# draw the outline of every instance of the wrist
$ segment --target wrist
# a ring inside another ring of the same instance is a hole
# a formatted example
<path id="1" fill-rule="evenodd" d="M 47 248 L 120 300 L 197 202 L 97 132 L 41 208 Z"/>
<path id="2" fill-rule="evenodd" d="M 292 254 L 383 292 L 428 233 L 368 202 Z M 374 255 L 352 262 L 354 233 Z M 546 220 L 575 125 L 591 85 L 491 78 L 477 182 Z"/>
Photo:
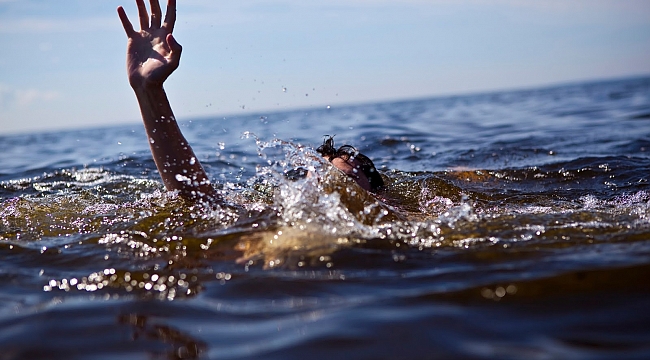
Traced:
<path id="1" fill-rule="evenodd" d="M 149 86 L 135 87 L 134 90 L 142 115 L 143 121 L 149 137 L 165 137 L 169 131 L 177 132 L 178 131 L 176 122 L 166 94 L 162 84 L 156 85 L 150 84 Z M 156 131 L 156 129 L 165 131 Z"/>
<path id="2" fill-rule="evenodd" d="M 159 113 L 163 113 L 171 112 L 171 109 L 169 108 L 167 96 L 162 84 L 148 84 L 148 85 L 133 88 L 135 94 L 142 111 L 144 112 L 151 111 L 153 115 Z"/>
<path id="3" fill-rule="evenodd" d="M 157 93 L 164 92 L 163 83 L 154 83 L 142 81 L 137 83 L 133 82 L 131 84 L 132 89 L 133 89 L 137 96 L 141 94 L 153 93 Z"/>

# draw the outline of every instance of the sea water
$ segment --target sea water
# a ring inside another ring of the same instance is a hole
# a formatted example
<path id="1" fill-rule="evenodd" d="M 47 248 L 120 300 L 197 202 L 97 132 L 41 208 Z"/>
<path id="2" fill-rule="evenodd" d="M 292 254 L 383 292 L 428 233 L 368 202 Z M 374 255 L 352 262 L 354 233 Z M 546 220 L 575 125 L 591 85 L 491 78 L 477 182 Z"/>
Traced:
<path id="1" fill-rule="evenodd" d="M 276 113 L 183 120 L 180 126 L 225 202 L 216 206 L 190 205 L 162 186 L 141 124 L 92 129 L 0 136 L 0 341 L 1 359 L 218 358 L 316 359 L 551 358 L 650 358 L 650 77 L 512 91 L 349 106 L 331 106 Z M 314 153 L 326 135 L 335 135 L 337 145 L 352 144 L 374 161 L 387 185 L 375 195 L 365 192 Z M 309 176 L 292 181 L 285 172 L 300 166 L 309 170 Z"/>

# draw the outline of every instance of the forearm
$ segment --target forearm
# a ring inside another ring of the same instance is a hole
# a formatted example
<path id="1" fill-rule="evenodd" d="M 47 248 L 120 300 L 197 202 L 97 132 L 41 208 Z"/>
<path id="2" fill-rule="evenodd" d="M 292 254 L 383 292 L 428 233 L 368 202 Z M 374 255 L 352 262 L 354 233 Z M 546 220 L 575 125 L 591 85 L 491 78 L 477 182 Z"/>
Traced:
<path id="1" fill-rule="evenodd" d="M 210 183 L 207 175 L 180 130 L 174 116 L 165 92 L 162 86 L 151 86 L 144 88 L 134 88 L 141 111 L 153 158 L 167 190 L 178 190 L 181 196 L 193 200 L 207 199 L 216 200 L 218 195 Z"/>

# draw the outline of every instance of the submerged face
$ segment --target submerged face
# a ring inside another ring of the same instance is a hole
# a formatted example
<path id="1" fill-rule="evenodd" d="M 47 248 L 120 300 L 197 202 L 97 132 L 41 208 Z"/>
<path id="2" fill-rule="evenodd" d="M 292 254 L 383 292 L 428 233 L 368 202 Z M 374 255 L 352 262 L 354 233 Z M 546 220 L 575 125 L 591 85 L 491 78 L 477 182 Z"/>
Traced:
<path id="1" fill-rule="evenodd" d="M 320 154 L 340 170 L 353 179 L 364 189 L 368 191 L 374 192 L 380 189 L 384 184 L 383 180 L 370 159 L 366 156 L 357 151 L 354 147 L 347 145 L 341 146 L 337 151 L 334 147 L 333 137 L 327 137 L 324 142 L 317 150 Z"/>
<path id="2" fill-rule="evenodd" d="M 369 180 L 363 172 L 359 170 L 359 167 L 355 160 L 346 160 L 340 157 L 335 157 L 328 160 L 336 167 L 344 173 L 356 181 L 363 189 L 368 191 L 372 191 Z"/>

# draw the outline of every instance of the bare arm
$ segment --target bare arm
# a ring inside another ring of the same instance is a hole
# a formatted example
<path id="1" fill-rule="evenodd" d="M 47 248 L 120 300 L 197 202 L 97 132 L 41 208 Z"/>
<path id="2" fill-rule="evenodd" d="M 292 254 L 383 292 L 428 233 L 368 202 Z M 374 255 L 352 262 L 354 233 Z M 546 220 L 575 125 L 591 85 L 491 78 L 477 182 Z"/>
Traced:
<path id="1" fill-rule="evenodd" d="M 127 36 L 127 71 L 130 84 L 134 91 L 140 107 L 153 158 L 167 190 L 177 190 L 184 198 L 192 200 L 216 200 L 220 197 L 210 183 L 207 175 L 179 128 L 163 87 L 163 83 L 179 65 L 182 48 L 173 37 L 172 33 L 176 18 L 176 0 L 168 0 L 166 16 L 162 23 L 162 14 L 158 0 L 150 0 L 151 12 L 150 19 L 143 0 L 136 0 L 139 14 L 140 31 L 135 31 L 124 10 L 120 5 L 117 10 Z"/>

